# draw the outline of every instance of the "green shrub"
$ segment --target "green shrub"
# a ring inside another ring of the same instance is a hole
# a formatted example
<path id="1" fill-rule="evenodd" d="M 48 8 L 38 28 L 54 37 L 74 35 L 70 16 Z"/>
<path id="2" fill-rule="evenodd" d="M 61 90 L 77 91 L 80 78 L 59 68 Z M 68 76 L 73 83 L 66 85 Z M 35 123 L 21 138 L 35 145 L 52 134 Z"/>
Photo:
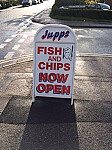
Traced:
<path id="1" fill-rule="evenodd" d="M 17 6 L 15 5 L 21 4 L 21 0 L 8 0 L 6 1 L 0 1 L 0 3 L 2 7 L 2 9 L 9 8 L 7 7 Z"/>
<path id="2" fill-rule="evenodd" d="M 0 3 L 3 9 L 7 7 L 6 6 L 5 2 L 1 1 Z"/>
<path id="3" fill-rule="evenodd" d="M 85 9 L 59 9 L 58 6 L 54 5 L 52 8 L 50 16 L 53 18 L 56 18 L 56 16 L 67 17 L 83 18 L 93 19 L 100 20 L 112 20 L 112 12 L 111 10 L 107 10 L 103 11 L 105 10 L 101 10 Z"/>
<path id="4" fill-rule="evenodd" d="M 19 1 L 17 0 L 9 0 L 10 4 L 10 5 L 15 6 L 19 4 Z M 20 2 L 20 4 L 21 4 L 21 3 Z"/>

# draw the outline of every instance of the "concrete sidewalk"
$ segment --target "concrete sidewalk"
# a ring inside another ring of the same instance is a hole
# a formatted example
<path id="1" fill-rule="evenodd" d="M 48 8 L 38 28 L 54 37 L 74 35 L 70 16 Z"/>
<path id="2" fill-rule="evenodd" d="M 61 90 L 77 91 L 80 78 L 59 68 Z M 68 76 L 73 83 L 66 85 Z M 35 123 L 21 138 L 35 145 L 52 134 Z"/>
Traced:
<path id="1" fill-rule="evenodd" d="M 33 149 L 42 150 L 112 150 L 112 57 L 102 56 L 84 56 L 86 57 L 77 56 L 76 61 L 76 74 L 74 78 L 74 106 L 70 106 L 70 100 L 63 99 L 46 98 L 42 98 L 38 97 L 35 103 L 32 104 L 32 83 L 33 69 L 32 67 L 33 63 L 32 59 L 28 60 L 24 62 L 20 61 L 16 61 L 16 63 L 11 65 L 3 66 L 1 64 L 0 73 L 0 110 L 1 118 L 0 116 L 1 144 L 1 150 L 35 150 Z"/>
<path id="2" fill-rule="evenodd" d="M 112 22 L 93 22 L 89 21 L 91 22 L 87 21 L 70 21 L 62 20 L 52 19 L 49 15 L 51 11 L 51 8 L 50 8 L 48 9 L 47 9 L 36 15 L 32 18 L 32 21 L 37 23 L 44 24 L 62 24 L 72 27 L 81 27 L 85 28 L 83 27 L 92 28 L 112 28 Z"/>

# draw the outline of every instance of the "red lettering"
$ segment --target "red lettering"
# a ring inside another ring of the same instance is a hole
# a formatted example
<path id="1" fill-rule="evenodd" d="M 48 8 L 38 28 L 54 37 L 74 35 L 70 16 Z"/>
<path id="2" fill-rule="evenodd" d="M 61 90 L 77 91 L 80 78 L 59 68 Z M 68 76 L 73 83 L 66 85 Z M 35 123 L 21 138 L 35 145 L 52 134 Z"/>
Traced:
<path id="1" fill-rule="evenodd" d="M 61 91 L 62 85 L 54 85 L 54 94 L 61 94 Z"/>
<path id="2" fill-rule="evenodd" d="M 48 49 L 48 53 L 49 55 L 53 55 L 54 53 L 53 49 L 55 49 L 53 47 L 49 47 Z"/>
<path id="3" fill-rule="evenodd" d="M 59 56 L 49 56 L 48 61 L 61 61 L 61 57 Z"/>
<path id="4" fill-rule="evenodd" d="M 45 85 L 43 84 L 39 84 L 36 89 L 38 91 L 36 92 L 43 93 L 45 90 Z"/>
<path id="5" fill-rule="evenodd" d="M 54 63 L 54 67 L 53 70 L 56 70 L 56 63 Z"/>
<path id="6" fill-rule="evenodd" d="M 47 84 L 46 87 L 46 93 L 49 93 L 49 91 L 52 91 L 54 86 L 51 84 Z"/>
<path id="7" fill-rule="evenodd" d="M 39 73 L 39 82 L 43 82 L 41 81 L 47 82 L 47 73 Z"/>
<path id="8" fill-rule="evenodd" d="M 53 61 L 51 56 L 49 56 L 48 61 Z"/>
<path id="9" fill-rule="evenodd" d="M 44 68 L 45 63 L 44 62 L 40 62 L 38 65 L 39 69 L 45 69 L 45 66 Z M 43 68 L 42 66 L 43 64 Z"/>
<path id="10" fill-rule="evenodd" d="M 40 54 L 40 52 L 43 52 L 44 47 L 37 47 L 37 54 Z"/>
<path id="11" fill-rule="evenodd" d="M 58 70 L 63 69 L 65 71 L 69 71 L 70 69 L 70 64 L 68 63 L 62 64 L 64 63 L 55 63 L 51 62 L 53 63 L 47 62 L 39 62 L 38 67 L 40 69 L 45 70 L 43 69 L 50 70 Z"/>
<path id="12" fill-rule="evenodd" d="M 53 68 L 53 63 L 50 63 L 50 65 L 47 61 L 46 66 L 46 70 L 52 70 Z"/>
<path id="13" fill-rule="evenodd" d="M 57 56 L 57 61 L 61 61 L 61 57 L 59 56 Z"/>
<path id="14" fill-rule="evenodd" d="M 49 93 L 51 91 L 55 94 L 64 94 L 69 95 L 70 93 L 70 86 L 60 85 L 55 85 L 49 84 L 45 85 L 43 84 L 39 84 L 36 88 L 37 92 L 39 93 L 43 93 L 44 92 Z"/>
<path id="15" fill-rule="evenodd" d="M 49 82 L 53 82 L 56 81 L 57 77 L 55 73 L 50 73 L 48 77 Z"/>
<path id="16" fill-rule="evenodd" d="M 55 82 L 57 80 L 58 83 L 62 83 L 60 82 L 65 83 L 66 82 L 69 74 L 63 75 L 65 74 L 61 74 L 49 73 L 51 74 L 45 73 L 39 73 L 39 82 L 43 82 L 41 81 L 45 82 L 49 81 L 50 82 Z"/>
<path id="17" fill-rule="evenodd" d="M 55 47 L 55 55 L 58 55 L 58 52 L 60 56 L 61 55 L 62 49 L 62 48 L 57 49 L 57 47 Z"/>
<path id="18" fill-rule="evenodd" d="M 63 64 L 61 63 L 57 63 L 57 70 L 60 70 L 58 69 L 63 68 Z"/>
<path id="19" fill-rule="evenodd" d="M 67 88 L 64 84 L 63 86 L 62 91 L 63 95 L 65 92 L 68 96 L 70 93 L 70 86 L 67 86 Z"/>
<path id="20" fill-rule="evenodd" d="M 66 74 L 64 77 L 64 74 L 59 75 L 61 74 L 57 74 L 57 79 L 58 83 L 62 83 L 60 82 L 65 83 L 66 82 L 69 74 Z"/>
<path id="21" fill-rule="evenodd" d="M 44 50 L 44 54 L 47 54 L 47 47 L 45 47 Z"/>
<path id="22" fill-rule="evenodd" d="M 52 54 L 57 55 L 61 55 L 62 53 L 62 48 L 60 46 L 59 48 L 55 47 L 44 47 L 38 46 L 37 49 L 37 54 L 41 54 L 39 53 L 43 52 L 43 54 L 54 55 Z"/>
<path id="23" fill-rule="evenodd" d="M 64 65 L 64 69 L 65 71 L 69 71 L 70 69 L 70 64 L 69 63 L 65 63 Z"/>

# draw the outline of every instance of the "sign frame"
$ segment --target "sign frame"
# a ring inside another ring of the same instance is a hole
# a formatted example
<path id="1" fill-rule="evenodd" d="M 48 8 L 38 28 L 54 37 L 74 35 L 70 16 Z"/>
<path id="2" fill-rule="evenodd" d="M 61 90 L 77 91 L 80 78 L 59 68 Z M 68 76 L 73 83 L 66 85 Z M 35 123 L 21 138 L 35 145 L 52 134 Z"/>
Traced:
<path id="1" fill-rule="evenodd" d="M 75 32 L 69 27 L 65 25 L 50 24 L 43 26 L 36 32 L 34 39 L 34 43 L 33 58 L 33 85 L 32 102 L 36 101 L 35 100 L 36 96 L 44 96 L 42 95 L 36 95 L 35 89 L 36 87 L 36 74 L 37 70 L 36 68 L 37 60 L 36 55 L 37 57 L 37 45 L 40 43 L 44 45 L 47 44 L 51 43 L 51 45 L 61 45 L 59 44 L 63 45 L 65 44 L 68 45 L 73 45 L 73 54 L 72 58 L 73 56 L 72 65 L 73 63 L 72 70 L 73 68 L 72 73 L 71 78 L 72 76 L 71 83 L 72 81 L 71 86 L 71 96 L 68 98 L 71 98 L 71 105 L 73 105 L 73 101 L 74 85 L 74 77 L 75 73 L 76 57 L 76 41 L 77 43 Z M 48 38 L 44 39 L 47 41 L 43 41 L 40 37 L 41 32 L 46 34 L 45 31 L 48 31 L 44 29 L 49 29 L 53 31 L 56 30 L 60 31 L 61 29 L 64 33 L 64 30 L 69 31 L 69 32 L 71 36 L 71 38 L 69 38 L 69 42 L 67 38 L 64 39 L 61 35 L 60 33 L 60 37 L 54 36 L 51 42 L 51 39 L 46 39 Z M 54 96 L 50 95 L 52 96 L 46 96 L 49 97 L 55 97 L 62 98 L 64 97 L 58 96 Z M 57 39 L 58 37 L 58 41 Z"/>

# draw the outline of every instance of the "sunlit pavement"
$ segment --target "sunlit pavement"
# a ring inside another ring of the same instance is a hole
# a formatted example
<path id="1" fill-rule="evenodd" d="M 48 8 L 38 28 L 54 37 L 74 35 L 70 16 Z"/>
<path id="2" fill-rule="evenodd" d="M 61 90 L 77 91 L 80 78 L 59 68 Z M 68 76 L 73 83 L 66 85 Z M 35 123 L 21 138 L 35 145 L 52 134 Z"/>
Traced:
<path id="1" fill-rule="evenodd" d="M 112 99 L 112 61 L 111 57 L 92 56 L 82 57 L 76 57 L 76 74 L 74 78 L 74 106 L 70 105 L 70 99 L 61 99 L 47 98 L 37 97 L 36 102 L 32 104 L 32 79 L 33 63 L 32 59 L 24 62 L 18 60 L 15 64 L 6 66 L 0 69 L 0 82 L 1 80 L 0 89 L 1 99 L 0 103 L 1 119 L 1 149 L 7 150 L 8 149 L 31 149 L 48 150 L 60 149 L 69 150 L 75 149 L 79 150 L 100 149 L 111 150 L 112 140 Z"/>

